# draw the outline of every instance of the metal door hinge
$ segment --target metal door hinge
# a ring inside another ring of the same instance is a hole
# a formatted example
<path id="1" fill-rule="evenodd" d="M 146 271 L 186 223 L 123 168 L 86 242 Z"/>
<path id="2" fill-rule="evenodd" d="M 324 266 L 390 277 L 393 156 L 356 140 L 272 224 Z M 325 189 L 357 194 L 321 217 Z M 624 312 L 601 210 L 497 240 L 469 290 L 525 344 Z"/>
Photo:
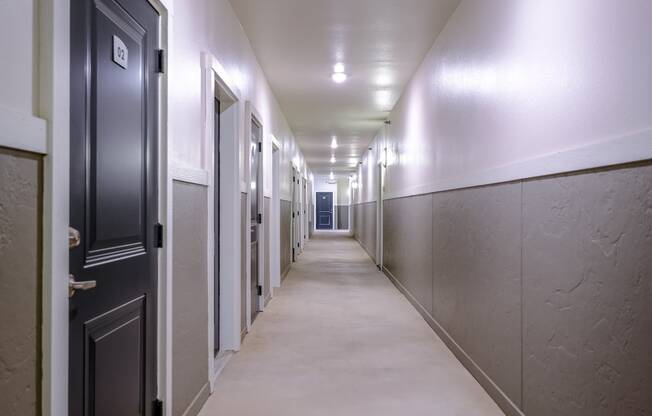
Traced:
<path id="1" fill-rule="evenodd" d="M 257 290 L 258 292 L 258 296 L 262 296 L 263 292 L 262 287 L 261 285 L 258 285 Z"/>
<path id="2" fill-rule="evenodd" d="M 258 213 L 257 219 L 257 223 L 260 224 L 262 224 L 262 214 L 260 213 Z"/>
<path id="3" fill-rule="evenodd" d="M 159 248 L 163 248 L 163 243 L 164 235 L 163 237 L 164 232 L 164 228 L 162 224 L 158 223 L 155 226 L 155 247 Z"/>
<path id="4" fill-rule="evenodd" d="M 163 416 L 163 402 L 159 399 L 157 399 L 153 401 L 153 416 Z"/>
<path id="5" fill-rule="evenodd" d="M 292 218 L 295 218 L 295 214 L 293 211 L 292 216 Z"/>
<path id="6" fill-rule="evenodd" d="M 165 72 L 165 52 L 163 49 L 160 49 L 156 50 L 156 73 L 161 73 L 161 74 Z"/>
<path id="7" fill-rule="evenodd" d="M 300 244 L 298 241 L 297 246 L 297 248 L 300 248 Z"/>
<path id="8" fill-rule="evenodd" d="M 262 152 L 262 142 L 258 142 L 258 152 Z"/>

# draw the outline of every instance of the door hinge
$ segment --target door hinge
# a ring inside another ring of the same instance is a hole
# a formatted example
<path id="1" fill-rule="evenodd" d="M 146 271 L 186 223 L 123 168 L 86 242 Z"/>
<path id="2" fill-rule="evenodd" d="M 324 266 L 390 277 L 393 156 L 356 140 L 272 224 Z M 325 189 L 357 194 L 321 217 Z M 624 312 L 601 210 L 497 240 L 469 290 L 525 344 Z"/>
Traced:
<path id="1" fill-rule="evenodd" d="M 262 152 L 262 142 L 258 142 L 258 152 Z"/>
<path id="2" fill-rule="evenodd" d="M 156 399 L 153 403 L 153 416 L 163 416 L 163 403 L 160 399 Z"/>
<path id="3" fill-rule="evenodd" d="M 263 292 L 261 284 L 260 286 L 259 284 L 257 288 L 258 296 L 262 296 Z"/>
<path id="4" fill-rule="evenodd" d="M 157 49 L 156 52 L 156 73 L 161 73 L 161 74 L 165 72 L 165 51 L 162 49 Z"/>
<path id="5" fill-rule="evenodd" d="M 300 244 L 301 243 L 297 242 L 297 248 L 300 248 Z"/>
<path id="6" fill-rule="evenodd" d="M 162 224 L 158 223 L 154 226 L 155 228 L 155 246 L 158 248 L 163 248 L 163 240 L 164 228 Z"/>
<path id="7" fill-rule="evenodd" d="M 292 216 L 292 218 L 295 218 L 295 214 L 293 211 Z"/>
<path id="8" fill-rule="evenodd" d="M 260 213 L 258 213 L 257 219 L 257 223 L 260 224 L 262 224 L 262 214 Z"/>

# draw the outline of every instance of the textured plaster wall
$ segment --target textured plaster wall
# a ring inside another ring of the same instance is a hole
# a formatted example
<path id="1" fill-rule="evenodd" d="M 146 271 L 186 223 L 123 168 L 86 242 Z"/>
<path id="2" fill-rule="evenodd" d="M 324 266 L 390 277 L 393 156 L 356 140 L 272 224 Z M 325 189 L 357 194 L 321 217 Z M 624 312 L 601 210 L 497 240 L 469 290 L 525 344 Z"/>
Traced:
<path id="1" fill-rule="evenodd" d="M 208 370 L 207 366 L 208 346 L 207 330 L 208 324 L 208 305 L 205 301 L 207 290 L 207 260 L 206 256 L 207 236 L 207 187 L 176 181 L 173 184 L 173 200 L 175 208 L 173 218 L 174 249 L 173 254 L 173 281 L 172 304 L 173 315 L 172 330 L 173 416 L 181 416 L 192 404 L 195 409 L 198 403 L 193 403 L 197 395 L 205 391 L 205 387 L 208 382 Z M 200 403 L 207 399 L 207 394 L 197 399 Z"/>
<path id="2" fill-rule="evenodd" d="M 455 340 L 473 359 L 504 391 L 514 403 L 520 404 L 521 394 L 521 183 L 514 183 L 495 186 L 432 194 L 432 245 L 433 301 L 432 315 Z M 409 214 L 415 211 L 407 207 Z"/>
<path id="3" fill-rule="evenodd" d="M 524 182 L 523 203 L 524 389 L 524 407 L 527 415 L 645 415 L 652 413 L 652 165 Z"/>
<path id="4" fill-rule="evenodd" d="M 27 416 L 40 414 L 40 358 L 40 326 L 41 318 L 40 305 L 41 277 L 40 250 L 41 162 L 40 158 L 21 152 L 10 151 L 0 148 L 0 414 L 4 416 Z"/>
<path id="5" fill-rule="evenodd" d="M 652 412 L 652 290 L 652 165 L 639 164 L 598 171 L 593 171 L 384 201 L 384 267 L 417 301 L 421 307 L 508 398 L 528 416 L 547 416 L 644 415 Z"/>
<path id="6" fill-rule="evenodd" d="M 377 206 L 376 202 L 369 202 L 361 204 L 357 204 L 353 206 L 354 218 L 353 222 L 354 230 L 354 237 L 362 246 L 372 259 L 376 259 L 377 229 L 376 216 Z"/>
<path id="7" fill-rule="evenodd" d="M 433 219 L 432 210 L 432 195 L 421 196 L 384 201 L 383 214 L 383 266 L 390 273 L 415 297 L 428 313 L 432 313 L 433 282 L 432 267 L 432 223 Z"/>
<path id="8" fill-rule="evenodd" d="M 281 259 L 280 263 L 281 267 L 281 275 L 284 277 L 290 266 L 291 262 L 291 214 L 292 210 L 290 201 L 282 200 L 280 202 L 280 255 Z"/>

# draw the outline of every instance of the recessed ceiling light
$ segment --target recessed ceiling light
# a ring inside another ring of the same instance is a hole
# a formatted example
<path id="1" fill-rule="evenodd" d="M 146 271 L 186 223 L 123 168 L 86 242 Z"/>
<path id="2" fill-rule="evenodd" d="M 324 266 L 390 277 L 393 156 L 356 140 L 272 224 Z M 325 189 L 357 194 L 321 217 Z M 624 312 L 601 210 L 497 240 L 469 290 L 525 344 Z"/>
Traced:
<path id="1" fill-rule="evenodd" d="M 331 163 L 335 163 L 336 162 L 336 158 L 333 156 L 331 156 L 330 161 Z"/>
<path id="2" fill-rule="evenodd" d="M 335 72 L 337 73 L 333 73 L 331 77 L 334 82 L 339 84 L 345 82 L 347 79 L 347 74 L 339 72 Z"/>
<path id="3" fill-rule="evenodd" d="M 333 72 L 336 73 L 344 73 L 345 69 L 344 64 L 342 63 L 336 63 L 333 68 Z"/>
<path id="4" fill-rule="evenodd" d="M 381 107 L 388 107 L 391 103 L 391 92 L 388 90 L 378 90 L 380 91 L 376 91 L 376 103 Z"/>
<path id="5" fill-rule="evenodd" d="M 336 149 L 338 146 L 337 141 L 335 136 L 333 136 L 332 139 L 331 143 L 331 147 L 332 149 Z"/>

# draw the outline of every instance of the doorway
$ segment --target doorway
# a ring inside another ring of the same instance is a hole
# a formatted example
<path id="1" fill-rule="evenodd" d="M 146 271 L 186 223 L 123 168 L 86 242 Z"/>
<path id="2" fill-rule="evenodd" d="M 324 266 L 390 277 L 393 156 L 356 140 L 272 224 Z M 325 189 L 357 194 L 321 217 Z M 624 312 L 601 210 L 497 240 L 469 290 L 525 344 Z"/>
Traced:
<path id="1" fill-rule="evenodd" d="M 326 230 L 333 229 L 333 192 L 316 192 L 316 216 L 317 220 L 316 229 L 321 230 Z"/>
<path id="2" fill-rule="evenodd" d="M 214 297 L 213 302 L 214 350 L 216 357 L 220 350 L 220 308 L 221 304 L 220 299 L 221 288 L 220 277 L 220 224 L 221 220 L 220 215 L 220 114 L 221 104 L 217 96 L 214 100 L 214 145 L 213 149 L 214 155 L 214 163 L 213 176 L 214 192 L 213 196 L 214 208 L 214 253 L 213 260 L 214 264 L 213 273 L 213 287 Z"/>
<path id="3" fill-rule="evenodd" d="M 158 224 L 158 50 L 159 13 L 145 0 L 103 2 L 71 1 L 70 98 L 71 129 L 70 142 L 70 199 L 69 268 L 70 272 L 69 309 L 69 414 L 73 416 L 87 415 L 132 414 L 152 415 L 157 392 L 157 302 L 158 252 L 162 239 L 162 229 Z"/>
<path id="4" fill-rule="evenodd" d="M 260 246 L 259 242 L 261 223 L 262 225 L 261 198 L 261 177 L 260 166 L 262 151 L 262 126 L 252 117 L 251 124 L 250 175 L 250 201 L 251 223 L 250 234 L 251 238 L 250 243 L 250 290 L 251 308 L 250 313 L 252 324 L 260 311 L 260 298 L 262 295 L 262 287 L 260 281 L 260 271 L 259 262 L 260 254 L 259 250 Z"/>

